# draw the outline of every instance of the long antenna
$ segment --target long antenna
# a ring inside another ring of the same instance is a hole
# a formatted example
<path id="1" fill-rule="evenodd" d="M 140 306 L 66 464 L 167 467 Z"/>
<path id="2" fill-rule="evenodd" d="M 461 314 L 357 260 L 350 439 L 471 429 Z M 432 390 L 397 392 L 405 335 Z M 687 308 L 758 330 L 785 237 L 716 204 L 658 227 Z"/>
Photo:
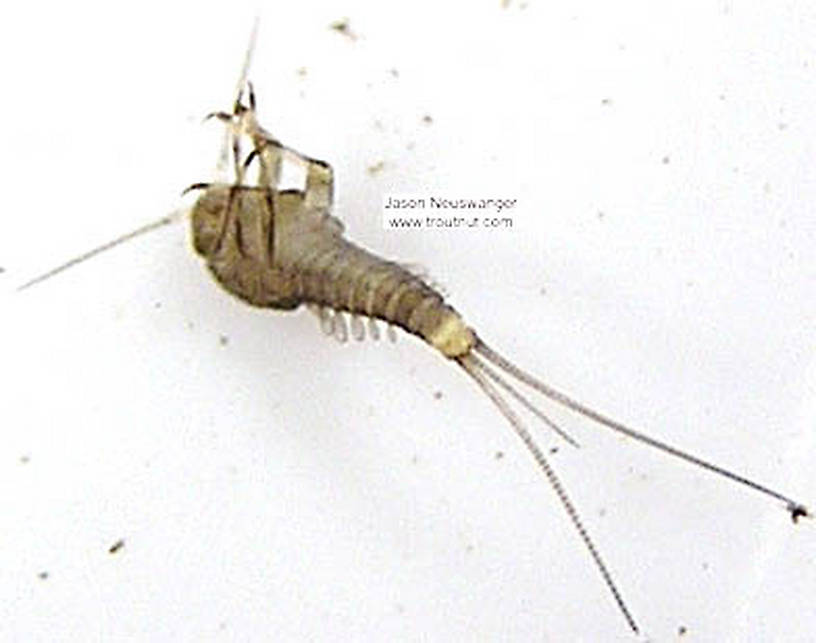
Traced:
<path id="1" fill-rule="evenodd" d="M 103 252 L 141 235 L 156 229 L 173 223 L 186 214 L 186 209 L 179 209 L 155 221 L 151 222 L 86 252 L 30 280 L 17 288 L 18 292 L 44 281 Z"/>
<path id="2" fill-rule="evenodd" d="M 151 222 L 88 251 L 24 283 L 15 290 L 19 292 L 27 289 L 87 260 L 143 234 L 175 222 L 184 216 L 187 208 L 180 208 L 155 221 Z M 234 95 L 234 103 L 238 102 L 245 85 L 257 39 L 260 17 L 256 15 L 253 25 Z M 227 162 L 230 137 L 232 133 L 230 128 L 226 128 L 224 141 L 216 172 L 223 174 Z"/>

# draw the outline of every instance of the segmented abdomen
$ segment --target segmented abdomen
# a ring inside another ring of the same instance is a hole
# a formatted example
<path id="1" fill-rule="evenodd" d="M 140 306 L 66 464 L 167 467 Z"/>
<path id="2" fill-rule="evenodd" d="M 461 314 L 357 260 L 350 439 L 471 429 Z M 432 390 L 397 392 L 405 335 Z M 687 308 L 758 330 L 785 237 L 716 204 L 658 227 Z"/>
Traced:
<path id="1" fill-rule="evenodd" d="M 293 272 L 297 275 L 299 296 L 306 303 L 310 303 L 349 313 L 382 319 L 422 338 L 449 357 L 456 357 L 468 353 L 476 341 L 473 334 L 455 310 L 444 302 L 443 297 L 419 277 L 398 264 L 381 258 L 338 236 L 317 240 L 295 263 Z"/>

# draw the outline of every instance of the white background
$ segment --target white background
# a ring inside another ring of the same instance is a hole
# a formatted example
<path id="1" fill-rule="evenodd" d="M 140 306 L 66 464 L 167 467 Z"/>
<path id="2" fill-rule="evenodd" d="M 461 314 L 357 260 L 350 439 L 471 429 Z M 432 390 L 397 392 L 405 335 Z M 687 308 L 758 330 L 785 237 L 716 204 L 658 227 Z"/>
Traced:
<path id="1" fill-rule="evenodd" d="M 206 111 L 228 108 L 255 10 L 222 3 L 22 6 L 0 18 L 6 90 L 0 132 L 4 181 L 0 259 L 3 385 L 0 447 L 0 639 L 29 641 L 218 640 L 389 640 L 626 641 L 632 638 L 551 491 L 503 420 L 464 375 L 413 338 L 341 346 L 321 335 L 311 315 L 252 310 L 218 289 L 188 245 L 186 227 L 165 228 L 18 295 L 12 288 L 35 274 L 180 206 L 183 187 L 211 177 L 221 138 L 218 123 L 200 124 Z M 816 501 L 812 453 L 816 409 L 814 219 L 816 15 L 807 3 L 725 2 L 508 3 L 271 3 L 264 9 L 253 69 L 261 122 L 286 143 L 335 166 L 337 209 L 350 237 L 386 256 L 426 265 L 481 335 L 507 356 L 594 407 L 803 500 Z M 810 520 L 794 528 L 780 504 L 601 431 L 584 419 L 557 415 L 584 446 L 579 452 L 562 445 L 553 460 L 643 629 L 655 641 L 805 641 L 815 630 L 816 532 Z M 456 195 L 519 198 L 515 229 L 503 232 L 404 233 L 382 230 L 381 198 L 431 189 Z M 346 15 L 356 40 L 328 28 Z M 543 446 L 560 444 L 536 424 Z"/>

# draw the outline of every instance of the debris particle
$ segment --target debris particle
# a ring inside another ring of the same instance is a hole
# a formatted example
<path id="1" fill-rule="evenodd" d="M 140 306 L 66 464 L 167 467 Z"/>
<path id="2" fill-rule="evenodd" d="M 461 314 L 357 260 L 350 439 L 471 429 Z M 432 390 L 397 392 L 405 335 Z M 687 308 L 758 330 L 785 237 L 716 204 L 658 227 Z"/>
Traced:
<path id="1" fill-rule="evenodd" d="M 553 455 L 559 452 L 559 447 L 556 446 L 549 448 L 549 453 Z"/>
<path id="2" fill-rule="evenodd" d="M 30 462 L 30 455 L 26 454 L 23 454 L 19 459 L 20 463 L 22 464 L 26 464 Z"/>
<path id="3" fill-rule="evenodd" d="M 329 28 L 347 37 L 353 41 L 357 40 L 357 36 L 350 28 L 350 20 L 345 17 L 334 21 L 329 26 Z"/>
<path id="4" fill-rule="evenodd" d="M 297 68 L 296 73 L 299 77 L 304 78 L 307 74 L 307 68 L 304 66 Z"/>
<path id="5" fill-rule="evenodd" d="M 375 175 L 381 172 L 385 167 L 385 162 L 381 160 L 367 167 L 367 171 L 369 175 Z"/>
<path id="6" fill-rule="evenodd" d="M 38 578 L 42 580 L 47 580 L 49 577 L 49 572 L 47 571 L 42 571 L 38 573 Z"/>
<path id="7" fill-rule="evenodd" d="M 154 308 L 156 309 L 160 309 L 162 306 L 162 302 L 160 301 L 156 301 L 158 302 L 154 302 Z"/>
<path id="8" fill-rule="evenodd" d="M 504 456 L 504 452 L 500 451 L 497 451 L 494 456 L 495 459 L 497 460 L 501 460 Z"/>
<path id="9" fill-rule="evenodd" d="M 392 77 L 397 78 L 399 77 L 399 70 L 395 68 L 391 68 L 390 70 L 389 68 L 389 73 Z"/>
<path id="10" fill-rule="evenodd" d="M 433 120 L 430 114 L 424 114 L 422 118 L 422 122 L 427 125 L 433 124 Z"/>
<path id="11" fill-rule="evenodd" d="M 684 636 L 688 631 L 687 627 L 683 625 L 682 625 L 678 627 L 678 636 Z"/>
<path id="12" fill-rule="evenodd" d="M 117 553 L 119 551 L 123 548 L 125 543 L 123 539 L 119 539 L 112 545 L 108 548 L 108 553 L 113 554 Z"/>
<path id="13" fill-rule="evenodd" d="M 610 98 L 603 98 L 601 101 L 601 105 L 606 106 L 608 106 L 612 104 L 612 99 Z"/>
<path id="14" fill-rule="evenodd" d="M 222 346 L 226 346 L 229 342 L 229 337 L 226 335 L 221 334 L 220 336 L 219 334 L 219 344 Z"/>
<path id="15" fill-rule="evenodd" d="M 442 391 L 436 390 L 433 395 L 434 397 L 434 399 L 438 400 L 442 398 L 444 396 L 443 395 Z"/>
<path id="16" fill-rule="evenodd" d="M 661 161 L 665 165 L 669 164 L 670 160 L 670 157 L 667 155 L 663 157 Z"/>
<path id="17" fill-rule="evenodd" d="M 606 213 L 602 211 L 598 211 L 597 214 L 597 216 L 599 220 L 603 220 L 605 218 L 606 214 Z"/>

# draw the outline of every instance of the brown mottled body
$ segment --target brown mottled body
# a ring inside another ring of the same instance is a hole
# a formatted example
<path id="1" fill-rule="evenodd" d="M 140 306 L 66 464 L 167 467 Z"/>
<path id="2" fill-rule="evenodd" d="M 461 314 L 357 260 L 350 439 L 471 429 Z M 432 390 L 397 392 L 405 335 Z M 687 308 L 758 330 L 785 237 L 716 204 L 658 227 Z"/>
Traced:
<path id="1" fill-rule="evenodd" d="M 306 164 L 306 184 L 304 190 L 277 190 L 283 147 L 254 123 L 254 111 L 242 112 L 238 127 L 250 135 L 260 167 L 258 186 L 209 184 L 192 209 L 193 245 L 220 284 L 229 292 L 254 306 L 291 310 L 304 303 L 383 320 L 420 337 L 452 359 L 467 354 L 476 343 L 474 334 L 434 288 L 399 264 L 379 257 L 344 239 L 342 224 L 330 214 L 332 202 L 332 170 L 328 164 L 298 155 L 297 161 Z"/>

